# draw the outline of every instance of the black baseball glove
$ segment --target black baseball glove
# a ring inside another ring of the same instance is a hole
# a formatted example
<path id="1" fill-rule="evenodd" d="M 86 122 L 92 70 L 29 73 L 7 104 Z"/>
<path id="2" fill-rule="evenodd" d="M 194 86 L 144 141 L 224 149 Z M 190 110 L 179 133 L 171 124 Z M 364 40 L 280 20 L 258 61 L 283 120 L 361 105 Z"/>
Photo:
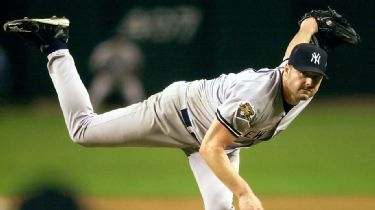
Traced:
<path id="1" fill-rule="evenodd" d="M 360 43 L 360 37 L 349 23 L 343 16 L 339 14 L 334 10 L 329 7 L 328 6 L 328 10 L 313 10 L 305 14 L 298 23 L 300 25 L 302 21 L 308 18 L 313 17 L 317 21 L 318 27 L 318 32 L 313 35 L 311 42 L 316 45 L 328 51 L 332 50 L 338 46 L 344 44 L 352 44 L 352 45 Z"/>

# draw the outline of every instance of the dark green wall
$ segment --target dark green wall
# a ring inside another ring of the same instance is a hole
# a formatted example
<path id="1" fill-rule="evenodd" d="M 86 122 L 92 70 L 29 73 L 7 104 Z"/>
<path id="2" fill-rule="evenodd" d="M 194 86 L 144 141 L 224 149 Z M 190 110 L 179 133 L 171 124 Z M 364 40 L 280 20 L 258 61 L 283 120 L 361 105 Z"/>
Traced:
<path id="1" fill-rule="evenodd" d="M 244 0 L 235 2 L 226 0 L 208 1 L 191 1 L 187 0 L 173 1 L 162 0 L 114 1 L 103 0 L 91 1 L 86 0 L 76 1 L 57 1 L 36 0 L 32 1 L 1 3 L 1 9 L 0 19 L 2 24 L 7 20 L 26 16 L 33 17 L 47 17 L 53 15 L 68 17 L 71 21 L 69 45 L 84 83 L 89 86 L 92 76 L 87 65 L 89 56 L 95 45 L 112 35 L 122 17 L 131 9 L 136 7 L 151 11 L 156 7 L 174 8 L 184 5 L 194 6 L 202 11 L 203 19 L 193 39 L 187 43 L 172 41 L 164 43 L 156 43 L 145 39 L 139 42 L 146 55 L 146 66 L 144 70 L 144 82 L 147 93 L 151 94 L 159 91 L 172 81 L 179 80 L 190 80 L 202 78 L 211 78 L 225 72 L 237 72 L 248 67 L 260 68 L 265 67 L 273 67 L 279 64 L 289 41 L 298 29 L 297 20 L 307 11 L 314 9 L 322 9 L 329 5 L 336 9 L 350 20 L 362 37 L 363 42 L 357 47 L 345 46 L 339 48 L 330 55 L 328 65 L 330 80 L 324 83 L 321 91 L 321 95 L 375 94 L 375 89 L 372 84 L 372 79 L 375 75 L 375 62 L 373 58 L 375 49 L 374 26 L 371 20 L 375 16 L 372 11 L 375 7 L 374 2 L 361 0 L 357 1 L 299 1 L 295 0 L 287 1 L 272 0 L 268 1 L 254 1 Z M 8 53 L 11 65 L 9 81 L 1 85 L 9 90 L 8 100 L 26 102 L 31 98 L 54 95 L 55 93 L 46 70 L 46 58 L 40 55 L 37 50 L 31 49 L 18 38 L 1 32 L 0 37 L 0 43 Z"/>

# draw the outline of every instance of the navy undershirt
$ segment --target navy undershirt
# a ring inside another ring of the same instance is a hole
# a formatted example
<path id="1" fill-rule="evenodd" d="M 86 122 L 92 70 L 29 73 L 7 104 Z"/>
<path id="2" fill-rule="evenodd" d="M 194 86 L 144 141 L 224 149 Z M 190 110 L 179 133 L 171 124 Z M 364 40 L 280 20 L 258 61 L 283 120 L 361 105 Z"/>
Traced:
<path id="1" fill-rule="evenodd" d="M 283 106 L 286 113 L 288 113 L 294 106 L 295 105 L 291 105 L 288 103 L 286 101 L 283 96 Z"/>

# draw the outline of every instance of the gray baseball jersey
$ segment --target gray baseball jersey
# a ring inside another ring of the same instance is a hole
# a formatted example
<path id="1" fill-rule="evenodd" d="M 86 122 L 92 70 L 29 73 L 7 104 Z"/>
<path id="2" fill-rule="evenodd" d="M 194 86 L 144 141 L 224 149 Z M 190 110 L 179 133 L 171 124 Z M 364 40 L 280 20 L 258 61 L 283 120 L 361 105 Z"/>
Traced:
<path id="1" fill-rule="evenodd" d="M 187 96 L 186 101 L 192 123 L 193 130 L 199 140 L 202 140 L 215 115 L 220 122 L 234 135 L 239 138 L 234 143 L 228 146 L 232 148 L 243 147 L 247 147 L 269 139 L 285 129 L 291 122 L 307 105 L 312 100 L 302 101 L 288 112 L 285 111 L 281 88 L 281 72 L 277 69 L 262 69 L 255 71 L 252 69 L 248 69 L 236 74 L 224 74 L 217 78 L 212 80 L 202 80 L 191 82 L 187 89 Z"/>

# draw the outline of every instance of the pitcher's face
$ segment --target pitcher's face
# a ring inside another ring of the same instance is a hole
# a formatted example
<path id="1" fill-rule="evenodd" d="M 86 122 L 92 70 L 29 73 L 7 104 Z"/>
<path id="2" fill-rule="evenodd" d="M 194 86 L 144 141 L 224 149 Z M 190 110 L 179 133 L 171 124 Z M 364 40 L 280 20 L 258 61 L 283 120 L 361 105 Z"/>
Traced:
<path id="1" fill-rule="evenodd" d="M 289 104 L 294 105 L 298 104 L 302 100 L 307 100 L 312 97 L 316 94 L 320 86 L 323 76 L 323 75 L 318 73 L 312 72 L 303 72 L 296 69 L 291 65 L 286 65 L 283 72 L 282 80 L 282 88 L 285 99 Z"/>

